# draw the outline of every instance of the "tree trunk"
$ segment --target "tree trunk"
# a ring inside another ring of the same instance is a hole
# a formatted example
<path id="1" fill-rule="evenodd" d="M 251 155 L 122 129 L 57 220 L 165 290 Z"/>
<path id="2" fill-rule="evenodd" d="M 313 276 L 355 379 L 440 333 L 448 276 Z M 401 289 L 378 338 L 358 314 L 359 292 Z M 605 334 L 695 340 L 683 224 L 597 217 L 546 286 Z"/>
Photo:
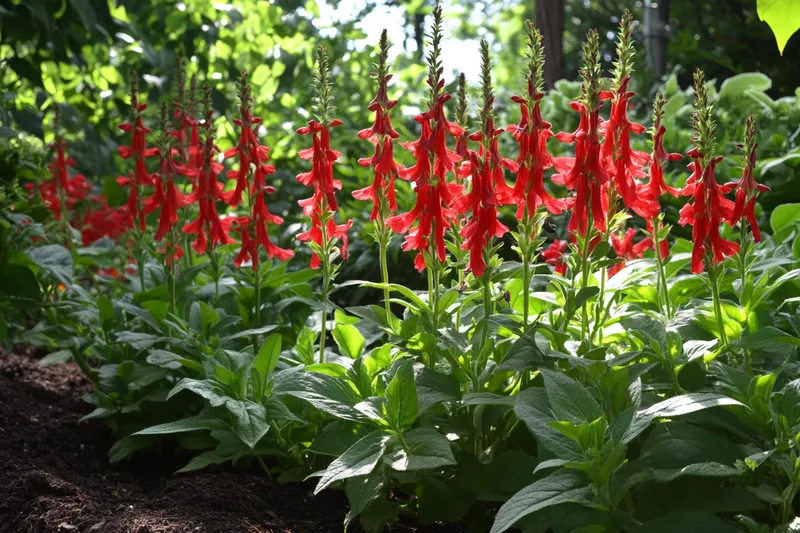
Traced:
<path id="1" fill-rule="evenodd" d="M 535 25 L 542 34 L 545 51 L 545 84 L 548 89 L 553 87 L 556 81 L 564 77 L 564 68 L 563 38 L 564 26 L 564 0 L 535 0 Z"/>

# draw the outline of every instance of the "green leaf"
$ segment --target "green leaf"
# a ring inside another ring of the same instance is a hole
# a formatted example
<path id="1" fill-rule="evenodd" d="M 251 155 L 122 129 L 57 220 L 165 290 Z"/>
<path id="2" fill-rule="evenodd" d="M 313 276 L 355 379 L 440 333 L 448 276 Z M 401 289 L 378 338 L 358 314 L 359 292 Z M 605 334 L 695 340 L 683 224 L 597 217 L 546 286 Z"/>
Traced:
<path id="1" fill-rule="evenodd" d="M 178 382 L 168 394 L 167 399 L 169 399 L 178 393 L 184 390 L 188 390 L 196 394 L 209 401 L 212 406 L 217 407 L 221 406 L 226 402 L 227 398 L 221 388 L 210 380 L 200 380 L 188 378 L 184 378 Z"/>
<path id="2" fill-rule="evenodd" d="M 7 296 L 17 299 L 28 300 L 24 305 L 37 305 L 41 300 L 41 292 L 39 283 L 33 271 L 26 266 L 15 264 L 7 264 L 0 277 L 0 292 Z M 20 306 L 24 303 L 15 301 L 14 305 Z"/>
<path id="3" fill-rule="evenodd" d="M 30 259 L 34 261 L 39 267 L 45 270 L 49 273 L 59 282 L 67 286 L 72 283 L 74 271 L 74 266 L 72 254 L 63 246 L 52 244 L 28 249 L 26 253 Z"/>
<path id="4" fill-rule="evenodd" d="M 117 334 L 117 343 L 128 344 L 133 348 L 137 350 L 144 350 L 150 348 L 158 342 L 166 340 L 165 338 L 155 335 L 132 331 L 124 331 Z"/>
<path id="5" fill-rule="evenodd" d="M 281 335 L 276 332 L 265 339 L 253 363 L 253 367 L 260 372 L 262 376 L 269 377 L 277 366 L 281 350 Z"/>
<path id="6" fill-rule="evenodd" d="M 800 346 L 800 339 L 784 332 L 772 326 L 768 326 L 760 329 L 753 334 L 746 337 L 738 343 L 741 348 L 748 349 L 756 349 L 770 351 L 774 348 L 775 343 L 785 343 Z"/>
<path id="7" fill-rule="evenodd" d="M 651 418 L 670 418 L 691 413 L 716 406 L 733 405 L 744 405 L 738 401 L 723 395 L 715 393 L 698 393 L 700 392 L 681 395 L 673 397 L 653 405 L 641 412 L 643 416 Z"/>
<path id="8" fill-rule="evenodd" d="M 410 360 L 401 363 L 398 367 L 396 372 L 386 389 L 385 397 L 387 402 L 386 406 L 388 422 L 396 431 L 400 431 L 413 424 L 419 413 L 419 407 L 412 363 Z"/>
<path id="9" fill-rule="evenodd" d="M 61 350 L 51 353 L 39 360 L 39 366 L 49 366 L 57 364 L 69 362 L 73 360 L 73 353 L 69 350 Z"/>
<path id="10" fill-rule="evenodd" d="M 272 393 L 277 396 L 288 395 L 307 401 L 317 408 L 336 417 L 357 422 L 362 421 L 365 417 L 353 407 L 361 401 L 359 395 L 347 381 L 324 374 L 312 372 L 284 371 L 276 374 Z"/>
<path id="11" fill-rule="evenodd" d="M 176 370 L 185 367 L 201 373 L 203 369 L 202 364 L 166 350 L 154 349 L 147 356 L 147 362 L 153 365 L 169 369 Z"/>
<path id="12" fill-rule="evenodd" d="M 498 512 L 490 533 L 501 533 L 512 527 L 517 521 L 530 514 L 548 507 L 564 503 L 573 503 L 591 505 L 592 491 L 584 477 L 574 472 L 566 470 L 559 470 L 551 475 L 532 484 L 518 492 L 502 506 Z"/>
<path id="13" fill-rule="evenodd" d="M 594 286 L 589 287 L 585 287 L 579 290 L 575 297 L 575 309 L 580 309 L 584 302 L 585 302 L 590 298 L 598 294 L 599 294 L 599 288 Z"/>
<path id="14" fill-rule="evenodd" d="M 768 76 L 758 72 L 749 72 L 735 75 L 724 80 L 721 86 L 719 94 L 719 99 L 729 99 L 733 100 L 741 98 L 747 90 L 766 91 L 772 87 L 772 82 Z"/>
<path id="15" fill-rule="evenodd" d="M 582 460 L 582 455 L 576 443 L 546 424 L 555 420 L 551 412 L 547 394 L 543 388 L 537 387 L 532 387 L 519 392 L 514 408 L 517 417 L 525 423 L 530 431 L 534 434 L 541 445 L 557 457 L 569 460 Z"/>
<path id="16" fill-rule="evenodd" d="M 225 424 L 220 420 L 206 416 L 200 415 L 183 419 L 176 421 L 152 426 L 137 432 L 133 435 L 162 435 L 180 433 L 202 430 L 206 430 L 225 429 Z"/>
<path id="17" fill-rule="evenodd" d="M 348 450 L 329 465 L 315 489 L 314 493 L 317 494 L 336 481 L 349 478 L 368 475 L 375 467 L 383 455 L 390 435 L 381 430 L 376 430 L 361 439 L 351 446 Z"/>
<path id="18" fill-rule="evenodd" d="M 226 408 L 234 415 L 234 430 L 238 437 L 248 446 L 253 449 L 261 438 L 268 432 L 270 426 L 267 420 L 267 414 L 263 405 L 249 401 L 243 401 L 228 399 L 225 404 Z"/>
<path id="19" fill-rule="evenodd" d="M 365 344 L 365 339 L 354 325 L 338 323 L 331 333 L 342 355 L 355 359 L 359 357 L 363 352 Z"/>
<path id="20" fill-rule="evenodd" d="M 410 471 L 434 469 L 456 464 L 451 448 L 450 443 L 444 435 L 431 428 L 416 428 L 402 434 L 408 449 L 399 450 L 390 457 L 390 464 L 393 469 L 399 471 Z"/>
<path id="21" fill-rule="evenodd" d="M 419 412 L 423 413 L 434 406 L 440 403 L 454 401 L 459 399 L 461 395 L 461 391 L 460 382 L 454 376 L 441 373 L 426 367 L 420 363 L 414 364 L 414 371 L 418 401 L 419 408 Z"/>
<path id="22" fill-rule="evenodd" d="M 581 384 L 562 373 L 544 369 L 539 369 L 544 378 L 545 388 L 552 411 L 556 419 L 569 421 L 575 424 L 587 424 L 592 422 L 603 415 L 601 408 L 592 395 Z"/>
<path id="23" fill-rule="evenodd" d="M 767 23 L 774 33 L 780 54 L 782 55 L 786 45 L 791 36 L 800 28 L 800 4 L 794 0 L 757 0 L 757 11 L 759 19 Z"/>
<path id="24" fill-rule="evenodd" d="M 777 235 L 782 230 L 797 223 L 800 219 L 800 203 L 788 203 L 777 206 L 773 211 L 770 218 L 770 223 L 773 234 Z"/>
<path id="25" fill-rule="evenodd" d="M 230 461 L 232 457 L 227 457 L 219 454 L 216 450 L 211 450 L 205 452 L 198 456 L 194 457 L 183 467 L 175 472 L 178 473 L 183 473 L 190 472 L 202 469 L 208 466 L 220 464 Z"/>
<path id="26" fill-rule="evenodd" d="M 382 490 L 388 479 L 387 473 L 387 469 L 385 467 L 376 469 L 368 475 L 349 478 L 346 483 L 345 490 L 348 500 L 350 508 L 345 519 L 345 526 L 361 513 L 373 501 L 383 495 Z"/>

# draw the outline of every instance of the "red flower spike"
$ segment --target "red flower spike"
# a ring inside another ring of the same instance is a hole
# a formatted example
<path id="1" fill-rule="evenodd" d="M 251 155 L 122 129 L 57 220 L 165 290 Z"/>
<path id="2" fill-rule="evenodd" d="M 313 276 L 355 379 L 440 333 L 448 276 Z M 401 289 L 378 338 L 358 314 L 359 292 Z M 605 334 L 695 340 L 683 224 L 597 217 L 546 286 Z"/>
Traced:
<path id="1" fill-rule="evenodd" d="M 282 218 L 271 213 L 266 204 L 265 196 L 275 191 L 275 188 L 267 184 L 266 178 L 275 172 L 275 166 L 268 164 L 269 148 L 259 143 L 254 128 L 263 121 L 259 118 L 254 117 L 251 111 L 252 98 L 246 72 L 242 72 L 240 100 L 240 117 L 233 121 L 240 129 L 240 137 L 235 147 L 225 152 L 225 158 L 238 157 L 239 168 L 228 172 L 227 177 L 237 179 L 236 188 L 228 199 L 229 205 L 239 205 L 245 190 L 249 191 L 250 203 L 250 216 L 237 218 L 237 225 L 242 237 L 241 249 L 233 264 L 238 267 L 246 260 L 250 260 L 253 271 L 257 270 L 259 263 L 258 246 L 262 246 L 270 259 L 277 256 L 280 260 L 288 260 L 294 255 L 291 250 L 280 248 L 270 240 L 266 224 L 279 224 L 283 222 Z M 253 166 L 252 183 L 248 181 Z"/>
<path id="2" fill-rule="evenodd" d="M 718 185 L 715 176 L 715 166 L 722 160 L 721 156 L 710 159 L 704 168 L 702 164 L 703 155 L 695 148 L 689 155 L 695 159 L 689 166 L 693 171 L 685 189 L 680 194 L 684 196 L 692 195 L 695 202 L 686 204 L 680 211 L 679 225 L 693 225 L 692 273 L 701 273 L 704 268 L 704 258 L 708 252 L 713 264 L 717 264 L 723 261 L 725 257 L 733 255 L 738 251 L 738 244 L 722 239 L 718 228 L 723 221 L 730 224 L 733 214 L 734 203 L 724 197 L 732 188 L 727 185 Z"/>
<path id="3" fill-rule="evenodd" d="M 751 228 L 755 242 L 761 242 L 761 234 L 755 214 L 755 204 L 759 192 L 765 192 L 771 190 L 766 185 L 756 183 L 754 176 L 754 171 L 756 163 L 756 149 L 758 145 L 755 141 L 755 118 L 751 114 L 746 121 L 745 143 L 739 147 L 745 152 L 742 176 L 738 182 L 725 184 L 729 187 L 735 187 L 736 193 L 735 207 L 731 216 L 730 224 L 735 225 L 743 216 Z"/>
<path id="4" fill-rule="evenodd" d="M 554 271 L 562 276 L 566 274 L 567 264 L 563 257 L 568 247 L 568 242 L 555 239 L 551 245 L 542 251 L 542 256 L 547 264 L 554 266 Z"/>
<path id="5" fill-rule="evenodd" d="M 626 260 L 612 266 L 608 272 L 608 277 L 611 277 L 623 269 L 625 265 L 625 261 L 642 258 L 646 250 L 652 248 L 652 240 L 649 236 L 634 244 L 633 242 L 636 232 L 634 228 L 628 228 L 622 237 L 616 234 L 612 234 L 610 238 L 612 246 L 618 257 Z"/>
<path id="6" fill-rule="evenodd" d="M 363 158 L 358 160 L 359 165 L 373 168 L 373 183 L 367 187 L 353 192 L 353 197 L 360 200 L 373 202 L 370 220 L 376 220 L 379 214 L 381 199 L 385 197 L 388 202 L 388 207 L 390 212 L 397 210 L 394 182 L 398 169 L 393 157 L 393 141 L 400 136 L 391 125 L 390 111 L 398 102 L 388 98 L 387 85 L 392 76 L 385 73 L 385 62 L 388 51 L 388 43 L 385 30 L 381 38 L 379 61 L 379 80 L 377 93 L 368 106 L 369 110 L 376 113 L 372 127 L 360 131 L 358 135 L 361 139 L 369 140 L 375 147 L 375 154 L 370 158 Z"/>
<path id="7" fill-rule="evenodd" d="M 595 227 L 601 232 L 605 230 L 607 207 L 604 203 L 605 196 L 602 192 L 602 186 L 611 180 L 601 161 L 601 147 L 598 135 L 599 107 L 590 112 L 584 103 L 575 101 L 569 105 L 581 115 L 578 129 L 573 133 L 560 133 L 555 137 L 562 142 L 575 144 L 575 156 L 555 158 L 555 167 L 558 172 L 553 178 L 554 183 L 563 184 L 576 192 L 573 213 L 568 225 L 569 231 L 585 235 L 588 229 L 588 212 L 591 211 Z"/>

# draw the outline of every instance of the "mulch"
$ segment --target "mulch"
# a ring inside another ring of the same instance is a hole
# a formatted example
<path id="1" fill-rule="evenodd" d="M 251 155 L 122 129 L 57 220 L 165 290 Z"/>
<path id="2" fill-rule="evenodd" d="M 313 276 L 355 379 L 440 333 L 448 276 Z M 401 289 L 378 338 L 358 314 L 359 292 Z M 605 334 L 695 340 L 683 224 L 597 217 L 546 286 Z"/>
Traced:
<path id="1" fill-rule="evenodd" d="M 77 423 L 92 407 L 80 399 L 92 387 L 77 366 L 69 363 L 40 368 L 37 360 L 42 354 L 29 347 L 20 347 L 13 353 L 0 351 L 0 533 L 341 533 L 347 508 L 346 498 L 340 491 L 325 491 L 316 497 L 312 495 L 313 484 L 277 485 L 259 474 L 230 467 L 183 475 L 172 475 L 187 458 L 152 452 L 120 465 L 109 466 L 107 451 L 115 441 L 110 431 L 100 422 Z M 438 533 L 457 531 L 447 528 L 394 524 L 391 533 Z"/>

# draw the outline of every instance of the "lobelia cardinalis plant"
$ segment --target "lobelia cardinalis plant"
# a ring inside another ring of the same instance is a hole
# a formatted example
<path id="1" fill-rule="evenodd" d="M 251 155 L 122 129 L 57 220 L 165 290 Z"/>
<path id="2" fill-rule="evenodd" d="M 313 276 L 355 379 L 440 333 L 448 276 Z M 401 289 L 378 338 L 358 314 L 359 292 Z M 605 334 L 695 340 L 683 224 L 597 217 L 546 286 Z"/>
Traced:
<path id="1" fill-rule="evenodd" d="M 458 183 L 447 181 L 447 172 L 453 172 L 460 157 L 447 147 L 447 134 L 456 137 L 463 132 L 458 125 L 447 120 L 444 107 L 451 97 L 444 89 L 443 69 L 441 65 L 442 21 L 442 9 L 438 3 L 433 12 L 433 26 L 429 35 L 430 49 L 427 56 L 428 69 L 426 82 L 428 86 L 427 110 L 414 118 L 421 126 L 421 134 L 417 141 L 403 144 L 411 153 L 416 160 L 415 165 L 400 170 L 399 177 L 413 183 L 417 201 L 412 210 L 387 219 L 387 225 L 397 233 L 408 233 L 401 249 L 417 251 L 414 263 L 417 270 L 421 271 L 427 268 L 428 280 L 428 302 L 432 331 L 439 330 L 439 306 L 442 265 L 446 260 L 445 234 L 454 219 L 453 206 L 461 191 Z"/>
<path id="2" fill-rule="evenodd" d="M 309 198 L 297 202 L 303 209 L 304 215 L 311 218 L 311 228 L 296 238 L 302 242 L 307 242 L 312 251 L 311 269 L 321 269 L 322 279 L 322 314 L 319 353 L 319 363 L 325 362 L 325 344 L 327 331 L 328 299 L 339 265 L 335 260 L 338 254 L 343 260 L 347 258 L 348 237 L 346 232 L 352 227 L 353 221 L 349 220 L 344 224 L 336 224 L 335 213 L 339 209 L 334 190 L 341 189 L 341 181 L 334 179 L 333 166 L 341 154 L 330 147 L 330 128 L 342 125 L 341 121 L 331 116 L 335 108 L 332 104 L 332 83 L 330 79 L 330 62 L 327 50 L 321 45 L 317 50 L 314 86 L 316 94 L 314 99 L 316 116 L 307 126 L 298 129 L 299 134 L 312 136 L 312 147 L 299 151 L 300 159 L 312 161 L 312 170 L 297 176 L 298 181 L 304 185 L 313 187 L 313 195 Z M 342 244 L 337 246 L 339 239 Z"/>
<path id="3" fill-rule="evenodd" d="M 370 186 L 353 192 L 353 198 L 374 202 L 370 217 L 374 224 L 374 237 L 379 249 L 379 257 L 382 280 L 384 287 L 384 302 L 387 323 L 392 324 L 392 314 L 390 300 L 389 275 L 387 261 L 387 252 L 392 233 L 391 229 L 387 225 L 387 220 L 397 209 L 395 189 L 395 181 L 398 171 L 393 154 L 394 142 L 399 136 L 392 126 L 390 112 L 397 105 L 397 100 L 390 100 L 388 96 L 388 84 L 392 77 L 387 66 L 389 47 L 387 31 L 383 30 L 378 47 L 374 76 L 378 83 L 377 93 L 367 108 L 374 112 L 375 116 L 372 127 L 359 131 L 359 138 L 368 140 L 375 145 L 375 154 L 370 158 L 363 158 L 358 160 L 359 165 L 373 168 L 373 181 Z"/>

